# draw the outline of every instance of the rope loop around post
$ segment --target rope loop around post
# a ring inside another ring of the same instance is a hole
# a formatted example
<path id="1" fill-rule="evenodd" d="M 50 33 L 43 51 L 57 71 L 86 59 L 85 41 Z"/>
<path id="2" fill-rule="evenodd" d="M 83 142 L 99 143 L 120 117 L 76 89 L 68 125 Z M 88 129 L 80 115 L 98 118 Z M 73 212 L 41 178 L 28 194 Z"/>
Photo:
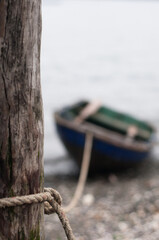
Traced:
<path id="1" fill-rule="evenodd" d="M 62 202 L 62 199 L 60 195 L 55 189 L 51 188 L 44 188 L 44 192 L 42 193 L 33 194 L 29 195 L 12 197 L 8 198 L 4 198 L 0 199 L 0 208 L 6 209 L 4 208 L 20 206 L 27 204 L 42 203 L 44 203 L 44 208 L 45 214 L 49 214 L 56 213 L 58 216 L 61 222 L 66 235 L 68 240 L 75 240 L 71 227 L 63 209 L 61 206 Z"/>
<path id="2" fill-rule="evenodd" d="M 45 214 L 49 214 L 56 213 L 58 216 L 61 222 L 68 240 L 75 240 L 73 233 L 68 220 L 65 214 L 65 212 L 71 211 L 70 210 L 74 207 L 75 207 L 82 194 L 86 181 L 88 173 L 90 163 L 92 147 L 93 143 L 93 135 L 91 132 L 87 132 L 86 134 L 84 151 L 80 175 L 76 190 L 71 202 L 68 206 L 64 207 L 64 210 L 61 206 L 62 202 L 62 199 L 60 195 L 55 189 L 51 188 L 44 188 L 44 192 L 30 195 L 13 197 L 11 198 L 6 198 L 0 199 L 0 208 L 13 207 L 20 206 L 26 204 L 40 203 L 44 203 L 44 208 Z"/>

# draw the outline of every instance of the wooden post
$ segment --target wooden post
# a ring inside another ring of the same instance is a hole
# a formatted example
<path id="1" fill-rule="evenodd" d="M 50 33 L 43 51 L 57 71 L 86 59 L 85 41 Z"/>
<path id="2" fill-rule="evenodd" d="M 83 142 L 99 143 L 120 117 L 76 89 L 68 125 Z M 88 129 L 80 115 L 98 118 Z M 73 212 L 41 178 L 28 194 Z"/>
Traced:
<path id="1" fill-rule="evenodd" d="M 41 30 L 41 0 L 0 0 L 0 198 L 37 193 L 43 191 L 43 119 L 40 80 L 40 52 Z M 43 204 L 36 204 L 6 209 L 4 210 L 0 209 L 0 240 L 15 240 L 24 239 L 22 240 L 44 239 L 42 230 L 43 226 Z"/>

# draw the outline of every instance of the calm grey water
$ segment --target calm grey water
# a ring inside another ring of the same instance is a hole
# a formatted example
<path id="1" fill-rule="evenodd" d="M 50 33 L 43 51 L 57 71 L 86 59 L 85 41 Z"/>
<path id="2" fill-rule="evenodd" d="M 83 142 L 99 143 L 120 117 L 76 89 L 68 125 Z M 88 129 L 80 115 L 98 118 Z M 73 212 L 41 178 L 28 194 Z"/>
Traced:
<path id="1" fill-rule="evenodd" d="M 42 8 L 43 18 L 42 51 L 41 58 L 42 87 L 44 107 L 45 125 L 45 146 L 44 150 L 45 164 L 45 170 L 46 174 L 52 172 L 51 163 L 59 157 L 66 155 L 65 149 L 63 147 L 56 134 L 52 113 L 57 109 L 80 99 L 100 99 L 104 104 L 119 110 L 133 114 L 152 123 L 158 127 L 159 117 L 159 13 L 159 2 L 155 1 L 60 1 L 45 0 Z M 60 171 L 64 168 L 69 170 L 69 165 L 58 164 L 58 170 Z M 159 153 L 157 146 L 154 151 Z"/>

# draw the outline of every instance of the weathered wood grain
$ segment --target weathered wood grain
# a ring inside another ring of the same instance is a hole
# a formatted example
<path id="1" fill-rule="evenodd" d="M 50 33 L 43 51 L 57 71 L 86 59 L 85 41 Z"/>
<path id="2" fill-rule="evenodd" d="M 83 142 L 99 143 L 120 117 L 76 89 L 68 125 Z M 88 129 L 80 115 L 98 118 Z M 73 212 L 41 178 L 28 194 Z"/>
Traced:
<path id="1" fill-rule="evenodd" d="M 41 1 L 37 0 L 0 0 L 0 197 L 9 197 L 13 196 L 37 193 L 43 190 L 43 119 L 40 78 L 40 53 L 41 31 Z M 11 208 L 7 210 L 0 210 L 0 239 L 14 240 L 18 239 L 43 239 L 41 231 L 43 227 L 43 206 L 39 204 L 35 204 L 30 206 Z"/>

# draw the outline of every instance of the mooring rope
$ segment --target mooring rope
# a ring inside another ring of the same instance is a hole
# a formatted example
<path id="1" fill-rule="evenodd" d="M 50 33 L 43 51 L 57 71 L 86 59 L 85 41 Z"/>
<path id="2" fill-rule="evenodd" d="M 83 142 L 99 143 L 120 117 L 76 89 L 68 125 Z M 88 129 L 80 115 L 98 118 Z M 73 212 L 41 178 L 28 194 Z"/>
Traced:
<path id="1" fill-rule="evenodd" d="M 81 197 L 82 194 L 86 183 L 88 172 L 90 164 L 91 155 L 93 140 L 93 134 L 90 132 L 88 132 L 87 134 L 86 132 L 85 143 L 83 158 L 81 168 L 80 174 L 76 189 L 73 197 L 70 203 L 66 206 L 64 206 L 64 208 L 65 212 L 68 212 L 77 205 L 78 202 Z"/>
<path id="2" fill-rule="evenodd" d="M 4 198 L 0 199 L 0 208 L 14 207 L 19 206 L 26 204 L 40 203 L 44 203 L 44 206 L 45 214 L 49 214 L 56 213 L 58 216 L 61 222 L 66 235 L 68 240 L 75 240 L 71 227 L 68 220 L 62 207 L 61 208 L 62 199 L 60 195 L 55 189 L 51 188 L 44 188 L 44 192 L 42 193 L 33 194 L 29 195 L 12 197 L 8 198 Z"/>
<path id="3" fill-rule="evenodd" d="M 44 203 L 44 208 L 45 214 L 49 214 L 56 213 L 58 216 L 61 222 L 66 235 L 68 240 L 75 240 L 72 230 L 67 217 L 66 218 L 65 212 L 69 211 L 76 206 L 82 194 L 87 178 L 89 168 L 91 155 L 93 140 L 93 134 L 89 132 L 87 133 L 86 134 L 84 152 L 83 157 L 80 174 L 78 183 L 73 197 L 69 205 L 63 208 L 61 207 L 62 201 L 62 199 L 60 195 L 55 189 L 51 188 L 44 188 L 44 192 L 42 193 L 33 194 L 29 195 L 12 197 L 8 198 L 4 198 L 0 199 L 0 208 L 14 207 L 19 206 L 26 204 L 40 203 Z"/>

